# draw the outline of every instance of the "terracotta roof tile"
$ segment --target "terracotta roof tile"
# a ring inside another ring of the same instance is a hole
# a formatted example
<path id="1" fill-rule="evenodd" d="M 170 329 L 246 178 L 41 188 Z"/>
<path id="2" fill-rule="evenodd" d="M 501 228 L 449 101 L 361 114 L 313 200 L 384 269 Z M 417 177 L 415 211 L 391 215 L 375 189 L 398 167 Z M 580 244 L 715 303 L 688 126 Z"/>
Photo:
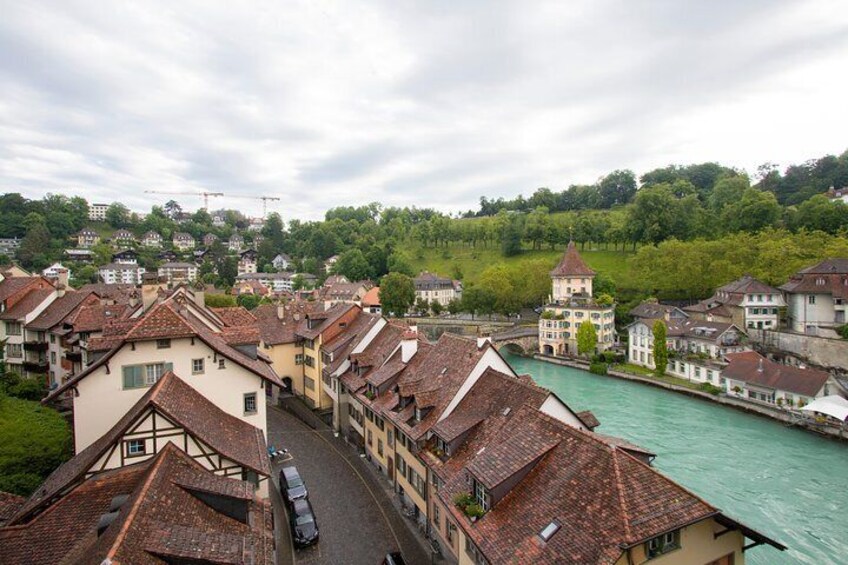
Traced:
<path id="1" fill-rule="evenodd" d="M 218 316 L 227 326 L 238 327 L 255 325 L 257 321 L 256 317 L 248 310 L 240 306 L 236 307 L 209 308 L 210 310 Z"/>
<path id="2" fill-rule="evenodd" d="M 580 255 L 573 241 L 569 243 L 566 251 L 559 263 L 551 272 L 551 276 L 594 276 L 595 272 L 590 268 L 586 264 Z"/>
<path id="3" fill-rule="evenodd" d="M 774 362 L 753 351 L 748 351 L 725 355 L 730 364 L 722 370 L 722 377 L 746 382 L 753 385 L 776 390 L 780 390 L 810 397 L 815 397 L 821 390 L 829 379 L 829 373 L 819 370 L 810 368 L 804 369 Z"/>
<path id="4" fill-rule="evenodd" d="M 63 296 L 58 298 L 52 303 L 37 317 L 27 325 L 28 329 L 43 331 L 47 331 L 60 323 L 76 309 L 81 306 L 86 299 L 97 301 L 97 296 L 93 292 L 87 291 L 79 291 L 77 292 L 69 291 Z"/>
<path id="5" fill-rule="evenodd" d="M 283 306 L 282 318 L 278 317 L 278 306 L 273 304 L 264 304 L 259 306 L 253 311 L 260 333 L 263 342 L 269 345 L 275 345 L 295 342 L 298 339 L 296 333 L 299 324 L 306 314 L 316 310 L 318 306 L 315 302 L 303 301 L 289 302 Z"/>
<path id="6" fill-rule="evenodd" d="M 175 311 L 176 306 L 169 302 L 165 302 L 157 305 L 149 312 L 126 334 L 125 339 L 129 341 L 189 337 L 193 336 L 195 332 L 191 326 L 187 323 L 186 319 Z"/>
<path id="7" fill-rule="evenodd" d="M 0 302 L 4 301 L 32 285 L 38 285 L 39 281 L 45 280 L 41 277 L 10 277 L 0 281 Z"/>
<path id="8" fill-rule="evenodd" d="M 0 528 L 4 525 L 18 512 L 25 502 L 25 498 L 11 493 L 0 491 Z"/>
<path id="9" fill-rule="evenodd" d="M 31 290 L 21 299 L 10 308 L 0 314 L 0 319 L 7 320 L 15 320 L 22 319 L 28 315 L 52 295 L 57 291 L 51 286 L 50 288 Z"/>

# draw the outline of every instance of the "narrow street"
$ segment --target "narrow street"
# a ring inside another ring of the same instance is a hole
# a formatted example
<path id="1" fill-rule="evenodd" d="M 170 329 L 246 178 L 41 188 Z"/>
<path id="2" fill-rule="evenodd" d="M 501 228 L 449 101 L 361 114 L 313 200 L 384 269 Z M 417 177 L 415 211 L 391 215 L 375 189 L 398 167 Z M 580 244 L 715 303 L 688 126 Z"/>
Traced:
<path id="1" fill-rule="evenodd" d="M 360 460 L 343 441 L 333 436 L 332 430 L 322 425 L 315 430 L 288 412 L 269 406 L 268 415 L 269 444 L 281 449 L 286 447 L 292 457 L 281 464 L 274 464 L 274 481 L 278 482 L 279 468 L 292 465 L 297 467 L 306 484 L 320 531 L 320 542 L 312 547 L 294 551 L 294 564 L 379 564 L 388 552 L 401 550 L 406 561 L 411 565 L 424 565 L 430 562 L 429 557 L 411 533 L 385 492 L 365 467 L 366 463 Z M 291 563 L 290 540 L 281 541 L 277 549 L 279 563 Z M 286 517 L 281 515 L 282 527 L 288 528 Z"/>

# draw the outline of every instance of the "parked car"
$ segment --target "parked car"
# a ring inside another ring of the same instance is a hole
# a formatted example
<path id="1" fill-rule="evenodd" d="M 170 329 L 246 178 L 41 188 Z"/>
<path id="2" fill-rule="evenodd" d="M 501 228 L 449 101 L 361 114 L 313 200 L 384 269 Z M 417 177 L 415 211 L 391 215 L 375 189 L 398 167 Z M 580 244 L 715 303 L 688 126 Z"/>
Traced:
<path id="1" fill-rule="evenodd" d="M 310 502 L 305 498 L 300 498 L 293 502 L 290 514 L 290 518 L 293 540 L 295 547 L 305 547 L 317 542 L 319 538 L 319 534 L 318 525 Z"/>
<path id="2" fill-rule="evenodd" d="M 279 479 L 280 489 L 287 502 L 290 504 L 296 500 L 306 498 L 308 494 L 306 487 L 296 467 L 292 466 L 281 469 Z"/>
<path id="3" fill-rule="evenodd" d="M 386 555 L 382 562 L 382 565 L 405 565 L 406 563 L 403 558 L 401 552 L 391 552 Z"/>

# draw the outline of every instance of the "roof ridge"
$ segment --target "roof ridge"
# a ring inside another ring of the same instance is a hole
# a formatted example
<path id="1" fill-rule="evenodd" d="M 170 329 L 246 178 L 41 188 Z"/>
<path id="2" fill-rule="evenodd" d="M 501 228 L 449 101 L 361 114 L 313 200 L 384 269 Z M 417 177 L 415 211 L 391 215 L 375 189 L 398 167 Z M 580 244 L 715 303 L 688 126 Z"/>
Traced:
<path id="1" fill-rule="evenodd" d="M 616 449 L 613 449 L 611 454 L 612 456 L 612 463 L 615 476 L 615 486 L 618 499 L 621 509 L 623 518 L 625 538 L 629 544 L 632 539 L 632 534 L 630 526 L 630 518 L 625 497 L 622 488 L 622 482 L 621 471 L 619 467 L 618 460 L 615 453 Z"/>

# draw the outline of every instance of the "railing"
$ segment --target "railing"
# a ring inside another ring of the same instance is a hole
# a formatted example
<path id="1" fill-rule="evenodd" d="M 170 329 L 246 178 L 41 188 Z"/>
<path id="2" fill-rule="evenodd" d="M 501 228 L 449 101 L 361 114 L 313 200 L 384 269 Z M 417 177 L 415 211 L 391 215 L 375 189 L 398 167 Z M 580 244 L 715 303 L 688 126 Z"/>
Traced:
<path id="1" fill-rule="evenodd" d="M 46 351 L 50 345 L 46 342 L 42 341 L 26 341 L 23 345 L 24 351 L 31 351 L 35 352 Z"/>

